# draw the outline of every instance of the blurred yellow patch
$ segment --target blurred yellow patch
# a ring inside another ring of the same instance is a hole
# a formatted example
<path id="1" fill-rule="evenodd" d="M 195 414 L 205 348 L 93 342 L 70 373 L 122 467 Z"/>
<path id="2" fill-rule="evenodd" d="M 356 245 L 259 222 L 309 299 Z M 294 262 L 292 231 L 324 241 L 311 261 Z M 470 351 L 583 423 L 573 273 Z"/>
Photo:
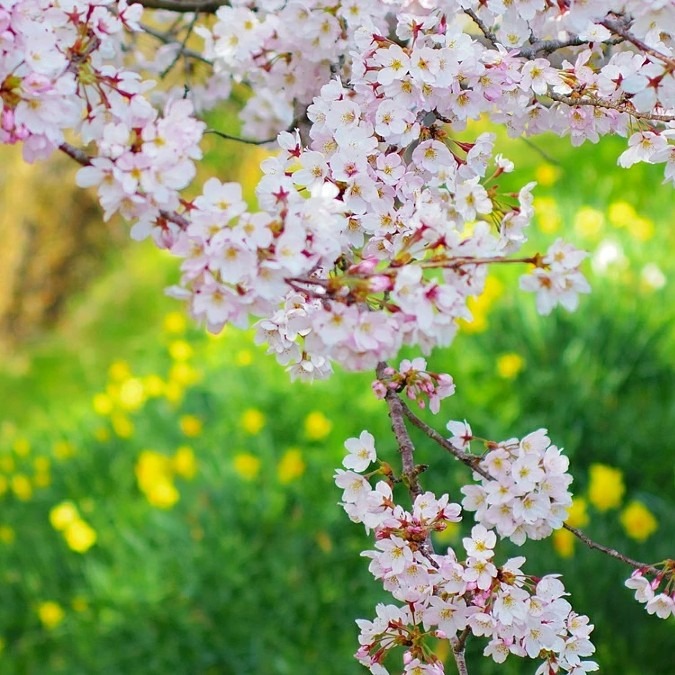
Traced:
<path id="1" fill-rule="evenodd" d="M 0 541 L 4 544 L 10 544 L 15 541 L 16 535 L 14 528 L 8 525 L 2 525 L 0 528 Z"/>
<path id="2" fill-rule="evenodd" d="M 48 471 L 40 471 L 35 474 L 33 478 L 33 483 L 36 488 L 44 488 L 48 487 L 51 483 L 51 473 Z"/>
<path id="3" fill-rule="evenodd" d="M 249 453 L 240 453 L 235 455 L 233 463 L 234 469 L 240 476 L 246 480 L 253 480 L 259 473 L 261 466 L 261 460 L 257 457 Z"/>
<path id="4" fill-rule="evenodd" d="M 81 519 L 77 519 L 66 526 L 63 531 L 63 535 L 69 548 L 74 551 L 80 553 L 84 553 L 92 547 L 96 543 L 97 537 L 95 530 L 87 523 Z"/>
<path id="5" fill-rule="evenodd" d="M 132 376 L 132 373 L 129 364 L 125 361 L 119 360 L 114 362 L 109 366 L 108 373 L 110 380 L 117 382 L 122 382 Z"/>
<path id="6" fill-rule="evenodd" d="M 462 331 L 468 333 L 477 333 L 485 331 L 488 328 L 487 315 L 494 302 L 503 294 L 504 290 L 503 283 L 494 277 L 489 276 L 486 280 L 485 289 L 482 295 L 478 296 L 471 296 L 468 301 L 468 308 L 473 317 L 472 321 L 459 320 L 459 326 Z"/>
<path id="7" fill-rule="evenodd" d="M 333 424 L 321 411 L 313 411 L 309 413 L 305 419 L 304 424 L 305 435 L 312 440 L 321 440 L 327 437 L 332 430 Z"/>
<path id="8" fill-rule="evenodd" d="M 326 553 L 332 552 L 333 547 L 333 543 L 329 535 L 324 531 L 318 531 L 315 537 L 316 542 L 320 550 Z"/>
<path id="9" fill-rule="evenodd" d="M 639 501 L 633 500 L 623 509 L 620 515 L 620 521 L 627 535 L 631 538 L 641 542 L 650 537 L 658 528 L 658 523 L 656 519 L 646 506 Z"/>
<path id="10" fill-rule="evenodd" d="M 11 473 L 16 469 L 16 464 L 14 458 L 10 455 L 2 455 L 0 458 L 0 471 L 7 473 Z"/>
<path id="11" fill-rule="evenodd" d="M 251 365 L 253 361 L 253 355 L 251 351 L 252 350 L 244 349 L 238 351 L 235 357 L 235 361 L 236 365 L 242 367 Z"/>
<path id="12" fill-rule="evenodd" d="M 249 408 L 243 412 L 240 423 L 244 431 L 252 435 L 258 435 L 265 425 L 265 416 L 259 409 Z"/>
<path id="13" fill-rule="evenodd" d="M 173 381 L 168 381 L 165 386 L 163 393 L 164 397 L 172 404 L 177 405 L 182 401 L 185 391 L 184 387 L 177 382 Z"/>
<path id="14" fill-rule="evenodd" d="M 195 455 L 192 448 L 188 446 L 182 446 L 178 448 L 171 461 L 173 471 L 182 477 L 187 479 L 191 479 L 195 476 L 197 469 L 197 465 Z"/>
<path id="15" fill-rule="evenodd" d="M 65 614 L 63 609 L 58 603 L 51 601 L 46 601 L 39 604 L 37 610 L 38 616 L 44 627 L 50 630 L 55 628 L 63 621 Z"/>
<path id="16" fill-rule="evenodd" d="M 447 663 L 450 656 L 450 644 L 449 640 L 440 640 L 433 646 L 433 652 L 435 656 L 439 659 L 441 663 Z"/>
<path id="17" fill-rule="evenodd" d="M 173 482 L 172 459 L 162 454 L 152 450 L 144 450 L 140 454 L 135 467 L 135 472 L 139 488 L 144 494 L 149 503 L 158 508 L 169 509 L 179 500 L 180 495 Z"/>
<path id="18" fill-rule="evenodd" d="M 434 539 L 440 544 L 447 544 L 457 541 L 461 531 L 460 523 L 450 522 L 446 522 L 446 529 L 434 533 Z"/>
<path id="19" fill-rule="evenodd" d="M 164 391 L 164 383 L 160 376 L 152 374 L 143 378 L 143 383 L 146 394 L 149 398 L 158 397 L 162 395 Z"/>
<path id="20" fill-rule="evenodd" d="M 556 200 L 551 197 L 543 196 L 534 198 L 533 204 L 539 229 L 546 234 L 552 234 L 558 231 L 562 225 L 562 218 Z"/>
<path id="21" fill-rule="evenodd" d="M 567 518 L 565 522 L 572 527 L 580 528 L 586 526 L 589 522 L 588 511 L 587 513 L 588 504 L 585 498 L 581 497 L 574 497 L 571 505 L 569 509 Z"/>
<path id="22" fill-rule="evenodd" d="M 626 227 L 637 217 L 637 213 L 634 208 L 630 203 L 623 201 L 616 201 L 609 205 L 608 212 L 609 221 L 614 227 L 621 228 Z"/>
<path id="23" fill-rule="evenodd" d="M 515 353 L 507 353 L 500 356 L 497 360 L 497 372 L 502 379 L 513 379 L 522 371 L 525 364 L 523 357 Z"/>
<path id="24" fill-rule="evenodd" d="M 623 479 L 623 475 L 621 470 L 602 464 L 592 464 L 589 469 L 590 483 L 588 491 L 588 499 L 598 510 L 603 511 L 620 507 L 625 490 Z"/>
<path id="25" fill-rule="evenodd" d="M 646 241 L 652 239 L 655 233 L 655 225 L 650 219 L 642 217 L 638 217 L 631 221 L 630 221 L 627 227 L 631 235 L 640 241 Z"/>
<path id="26" fill-rule="evenodd" d="M 580 236 L 592 239 L 596 239 L 600 237 L 605 223 L 605 218 L 604 213 L 591 207 L 582 207 L 577 212 L 574 219 L 574 228 L 576 233 Z"/>
<path id="27" fill-rule="evenodd" d="M 9 485 L 8 480 L 5 476 L 1 475 L 0 476 L 0 496 L 4 495 L 7 491 Z"/>
<path id="28" fill-rule="evenodd" d="M 17 456 L 21 457 L 25 457 L 29 455 L 31 450 L 31 446 L 29 441 L 25 438 L 22 437 L 15 440 L 13 444 L 13 449 Z"/>
<path id="29" fill-rule="evenodd" d="M 306 469 L 306 465 L 302 457 L 301 451 L 296 448 L 290 448 L 284 453 L 277 466 L 277 475 L 280 483 L 285 484 L 289 483 L 303 475 Z"/>
<path id="30" fill-rule="evenodd" d="M 172 359 L 176 361 L 186 361 L 192 357 L 193 353 L 192 347 L 184 340 L 174 340 L 169 346 L 169 353 Z"/>
<path id="31" fill-rule="evenodd" d="M 552 533 L 552 541 L 554 549 L 558 555 L 564 558 L 571 558 L 574 554 L 575 541 L 576 537 L 569 531 L 564 529 L 558 529 Z"/>
<path id="32" fill-rule="evenodd" d="M 120 438 L 124 439 L 128 439 L 132 437 L 134 432 L 134 424 L 126 415 L 120 414 L 114 414 L 111 418 L 111 422 L 114 433 Z"/>
<path id="33" fill-rule="evenodd" d="M 201 378 L 201 373 L 196 369 L 187 363 L 183 362 L 176 362 L 171 368 L 169 372 L 169 379 L 170 383 L 177 383 L 185 387 L 187 387 L 197 383 Z"/>
<path id="34" fill-rule="evenodd" d="M 71 458 L 76 454 L 74 445 L 67 441 L 59 440 L 61 441 L 56 441 L 53 445 L 53 453 L 55 457 L 60 460 L 63 460 Z"/>
<path id="35" fill-rule="evenodd" d="M 172 334 L 180 334 L 185 332 L 187 323 L 185 316 L 180 312 L 169 312 L 164 318 L 163 325 L 165 332 Z"/>
<path id="36" fill-rule="evenodd" d="M 561 169 L 548 163 L 545 163 L 538 166 L 535 173 L 535 178 L 538 184 L 544 187 L 549 187 L 555 184 L 559 179 L 561 175 Z"/>
<path id="37" fill-rule="evenodd" d="M 30 481 L 26 475 L 22 474 L 16 474 L 10 478 L 10 486 L 12 491 L 19 500 L 24 501 L 29 501 L 33 494 L 33 489 Z"/>
<path id="38" fill-rule="evenodd" d="M 71 602 L 71 606 L 74 611 L 81 613 L 87 611 L 89 607 L 89 605 L 85 597 L 79 596 L 75 596 Z"/>
<path id="39" fill-rule="evenodd" d="M 94 430 L 94 437 L 97 441 L 101 442 L 105 442 L 110 439 L 110 435 L 109 431 L 106 427 L 100 426 Z"/>
<path id="40" fill-rule="evenodd" d="M 112 412 L 114 407 L 112 399 L 107 394 L 103 393 L 99 393 L 94 395 L 92 403 L 94 411 L 98 414 L 104 416 L 108 415 Z"/>
<path id="41" fill-rule="evenodd" d="M 51 508 L 49 515 L 49 520 L 53 528 L 59 531 L 63 530 L 75 521 L 79 519 L 79 513 L 77 508 L 72 501 L 65 501 Z"/>
<path id="42" fill-rule="evenodd" d="M 180 427 L 183 434 L 189 437 L 198 437 L 202 432 L 203 423 L 199 418 L 193 415 L 184 415 L 180 417 L 179 422 Z"/>
<path id="43" fill-rule="evenodd" d="M 135 411 L 141 408 L 145 402 L 146 395 L 142 379 L 136 378 L 130 378 L 122 383 L 120 387 L 118 396 L 121 407 L 128 411 Z"/>

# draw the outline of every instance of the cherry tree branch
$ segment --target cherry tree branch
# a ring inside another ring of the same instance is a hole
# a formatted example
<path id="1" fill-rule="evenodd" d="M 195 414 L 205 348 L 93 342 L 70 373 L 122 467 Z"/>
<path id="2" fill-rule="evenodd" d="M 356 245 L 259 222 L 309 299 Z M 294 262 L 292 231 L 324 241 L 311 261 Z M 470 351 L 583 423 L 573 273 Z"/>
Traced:
<path id="1" fill-rule="evenodd" d="M 232 135 L 213 129 L 208 129 L 203 132 L 206 134 L 213 134 L 223 139 L 230 140 L 252 145 L 263 145 L 271 143 L 276 141 L 276 137 L 274 138 L 259 140 L 248 139 Z"/>
<path id="2" fill-rule="evenodd" d="M 599 23 L 615 34 L 620 36 L 637 47 L 641 51 L 666 64 L 672 72 L 675 68 L 675 59 L 664 54 L 654 49 L 635 36 L 628 30 L 626 25 L 614 20 L 606 19 Z"/>
<path id="3" fill-rule="evenodd" d="M 481 458 L 456 448 L 435 430 L 414 414 L 406 404 L 399 400 L 402 406 L 403 413 L 410 422 L 419 429 L 428 437 L 450 453 L 474 471 L 490 481 L 496 479 L 480 466 Z M 579 529 L 563 523 L 564 528 L 572 533 L 591 549 L 597 550 L 637 569 L 646 569 L 656 574 L 660 571 L 653 565 L 635 560 L 614 549 L 601 544 L 595 541 Z M 390 391 L 387 395 L 394 394 L 398 399 L 398 395 Z"/>
<path id="4" fill-rule="evenodd" d="M 209 65 L 212 65 L 212 61 L 206 58 L 199 53 L 186 47 L 184 41 L 182 44 L 171 35 L 165 32 L 159 31 L 144 23 L 141 23 L 140 26 L 143 31 L 149 35 L 159 40 L 165 44 L 175 44 L 180 46 L 175 59 L 169 67 L 173 67 L 180 56 L 183 56 L 194 59 Z"/>

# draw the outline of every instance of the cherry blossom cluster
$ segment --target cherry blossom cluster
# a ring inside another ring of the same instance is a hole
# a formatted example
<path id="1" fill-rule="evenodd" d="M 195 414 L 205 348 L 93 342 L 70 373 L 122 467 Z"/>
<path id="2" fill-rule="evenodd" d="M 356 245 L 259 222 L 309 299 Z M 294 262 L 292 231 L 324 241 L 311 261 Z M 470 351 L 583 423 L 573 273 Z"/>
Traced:
<path id="1" fill-rule="evenodd" d="M 671 615 L 675 615 L 675 561 L 670 560 L 663 563 L 663 569 L 655 575 L 652 569 L 636 569 L 631 576 L 625 583 L 626 587 L 635 591 L 635 599 L 639 602 L 645 604 L 648 613 L 667 620 Z"/>
<path id="2" fill-rule="evenodd" d="M 419 357 L 412 360 L 404 359 L 397 370 L 389 366 L 384 369 L 382 375 L 372 383 L 373 391 L 378 398 L 384 398 L 388 389 L 398 392 L 405 391 L 407 398 L 416 401 L 420 408 L 425 408 L 428 402 L 430 411 L 435 414 L 439 412 L 440 406 L 440 401 L 454 394 L 455 388 L 453 378 L 448 374 L 439 374 L 426 371 L 427 363 L 424 358 Z"/>
<path id="3" fill-rule="evenodd" d="M 462 503 L 466 510 L 474 512 L 476 521 L 497 532 L 500 537 L 509 539 L 520 546 L 527 539 L 541 539 L 550 535 L 552 531 L 561 528 L 572 502 L 572 496 L 568 489 L 573 477 L 567 472 L 569 461 L 556 446 L 552 445 L 545 429 L 540 429 L 520 439 L 512 439 L 498 443 L 487 442 L 488 450 L 477 465 L 481 472 L 474 475 L 481 484 L 463 486 L 462 491 L 465 496 Z M 465 451 L 474 437 L 467 422 L 452 421 L 447 425 L 452 434 L 450 442 L 456 449 Z"/>
<path id="4" fill-rule="evenodd" d="M 356 658 L 376 675 L 386 675 L 388 671 L 384 664 L 393 648 L 403 647 L 403 673 L 444 673 L 443 666 L 428 646 L 429 638 L 465 639 L 468 633 L 489 639 L 484 654 L 501 664 L 510 654 L 544 659 L 537 673 L 566 672 L 578 674 L 597 670 L 596 662 L 581 660 L 595 652 L 589 636 L 593 628 L 587 617 L 576 614 L 566 599 L 564 587 L 556 575 L 548 575 L 538 579 L 522 573 L 523 557 L 512 558 L 499 567 L 494 562 L 496 535 L 482 525 L 474 525 L 470 536 L 462 539 L 466 558 L 460 559 L 452 548 L 442 555 L 433 552 L 431 533 L 445 529 L 448 523 L 461 521 L 461 506 L 450 502 L 447 494 L 437 498 L 430 492 L 418 494 L 410 512 L 394 502 L 390 470 L 375 470 L 371 475 L 384 474 L 388 480 L 380 480 L 373 489 L 362 473 L 377 459 L 373 436 L 365 431 L 344 443 L 349 453 L 334 478 L 342 492 L 343 507 L 353 522 L 362 522 L 375 538 L 375 548 L 362 554 L 370 559 L 369 571 L 401 605 L 378 605 L 375 620 L 358 620 L 360 646 Z"/>
<path id="5" fill-rule="evenodd" d="M 254 94 L 241 114 L 246 133 L 264 139 L 293 123 L 298 106 L 309 102 L 337 65 L 359 93 L 379 83 L 385 93 L 373 91 L 389 135 L 402 134 L 404 126 L 414 124 L 414 111 L 406 110 L 406 104 L 423 102 L 423 108 L 446 116 L 458 126 L 485 113 L 517 135 L 550 132 L 569 135 L 575 145 L 610 133 L 631 136 L 631 146 L 621 159 L 623 166 L 639 161 L 667 162 L 666 179 L 675 180 L 675 157 L 671 141 L 675 108 L 674 44 L 675 6 L 664 0 L 604 0 L 597 2 L 530 0 L 515 2 L 472 0 L 445 0 L 434 2 L 352 0 L 330 3 L 314 0 L 288 3 L 257 1 L 220 8 L 212 31 L 200 31 L 206 42 L 205 53 L 213 60 L 218 73 L 250 84 Z M 397 12 L 396 43 L 387 39 L 393 12 Z M 564 58 L 549 58 L 561 49 Z M 476 37 L 476 25 L 482 30 L 482 40 Z"/>

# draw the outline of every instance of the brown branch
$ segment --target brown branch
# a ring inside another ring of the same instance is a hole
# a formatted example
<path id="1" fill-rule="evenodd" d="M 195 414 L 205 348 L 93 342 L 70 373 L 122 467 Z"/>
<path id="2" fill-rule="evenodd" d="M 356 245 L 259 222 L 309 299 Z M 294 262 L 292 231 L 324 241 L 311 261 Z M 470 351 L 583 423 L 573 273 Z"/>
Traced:
<path id="1" fill-rule="evenodd" d="M 565 523 L 562 527 L 572 533 L 591 549 L 596 549 L 637 569 L 643 569 L 648 570 L 657 575 L 661 571 L 652 565 L 637 561 L 623 554 L 615 549 L 600 544 L 591 539 L 582 531 Z"/>
<path id="2" fill-rule="evenodd" d="M 495 47 L 497 47 L 498 42 L 495 35 L 477 15 L 474 10 L 470 9 L 464 9 L 464 13 L 470 17 L 478 27 L 488 41 Z"/>
<path id="3" fill-rule="evenodd" d="M 271 139 L 257 140 L 247 139 L 228 134 L 214 129 L 208 129 L 203 132 L 206 134 L 213 134 L 219 137 L 227 140 L 231 140 L 247 144 L 256 145 L 262 145 L 271 143 L 276 141 L 276 137 Z"/>
<path id="4" fill-rule="evenodd" d="M 177 12 L 185 12 L 214 13 L 221 7 L 230 5 L 229 0 L 135 0 L 147 9 L 160 9 Z"/>
<path id="5" fill-rule="evenodd" d="M 474 471 L 488 480 L 496 480 L 489 473 L 480 466 L 481 458 L 457 449 L 435 430 L 415 415 L 407 406 L 402 403 L 403 413 L 413 425 L 420 429 L 423 433 Z M 600 551 L 635 568 L 648 570 L 657 575 L 660 570 L 652 565 L 635 560 L 612 548 L 603 545 L 593 540 L 582 531 L 565 523 L 563 527 L 572 533 L 590 548 Z"/>
<path id="6" fill-rule="evenodd" d="M 666 64 L 671 72 L 675 70 L 675 59 L 668 56 L 654 49 L 635 36 L 628 30 L 626 24 L 622 25 L 619 21 L 615 21 L 608 19 L 598 22 L 615 34 L 620 36 L 637 47 L 643 52 Z"/>
<path id="7" fill-rule="evenodd" d="M 406 428 L 404 419 L 406 407 L 395 391 L 388 389 L 384 399 L 388 406 L 392 429 L 395 435 L 402 461 L 403 479 L 413 499 L 422 493 L 418 477 L 420 470 L 415 464 L 413 456 L 414 452 L 414 446 Z M 379 362 L 376 371 L 378 379 L 382 379 L 386 376 L 384 372 L 387 367 L 386 362 Z"/>
<path id="8" fill-rule="evenodd" d="M 458 675 L 468 675 L 465 653 L 465 646 L 466 640 L 471 630 L 467 628 L 462 633 L 459 638 L 455 637 L 450 638 L 450 642 L 452 649 L 454 659 L 457 666 Z"/>
<path id="9" fill-rule="evenodd" d="M 180 56 L 188 57 L 213 66 L 212 62 L 199 53 L 185 47 L 185 43 L 182 44 L 175 39 L 172 35 L 157 30 L 141 22 L 140 26 L 143 31 L 149 35 L 159 40 L 165 44 L 176 44 L 179 48 L 176 58 L 172 63 L 170 67 L 173 67 Z"/>

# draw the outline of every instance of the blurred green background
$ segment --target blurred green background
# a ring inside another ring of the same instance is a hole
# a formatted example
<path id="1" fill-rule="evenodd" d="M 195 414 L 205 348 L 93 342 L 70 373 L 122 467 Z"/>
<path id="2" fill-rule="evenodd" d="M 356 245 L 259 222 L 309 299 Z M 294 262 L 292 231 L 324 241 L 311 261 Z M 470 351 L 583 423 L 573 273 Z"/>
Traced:
<path id="1" fill-rule="evenodd" d="M 127 244 L 122 224 L 102 227 L 91 198 L 70 190 L 65 168 L 21 170 L 17 152 L 1 150 L 5 285 L 0 298 L 0 500 L 0 673 L 52 675 L 162 674 L 338 675 L 365 672 L 351 657 L 357 646 L 354 619 L 373 616 L 375 602 L 388 600 L 367 572 L 367 561 L 359 556 L 369 539 L 342 514 L 331 476 L 343 457 L 343 441 L 367 428 L 375 434 L 380 456 L 396 461 L 384 405 L 370 394 L 371 374 L 343 374 L 314 385 L 295 383 L 246 334 L 228 330 L 215 339 L 187 321 L 180 306 L 161 292 L 178 278 L 176 262 L 150 245 Z M 477 434 L 498 440 L 544 427 L 572 459 L 575 499 L 571 521 L 600 541 L 648 563 L 673 556 L 675 379 L 673 191 L 662 183 L 662 168 L 639 165 L 627 171 L 614 167 L 625 141 L 615 139 L 571 151 L 565 141 L 547 137 L 533 145 L 501 138 L 500 149 L 516 163 L 517 171 L 502 184 L 514 188 L 535 179 L 538 214 L 527 251 L 542 250 L 559 235 L 593 252 L 585 268 L 594 290 L 576 313 L 537 317 L 532 298 L 517 292 L 517 269 L 492 275 L 486 296 L 474 305 L 475 323 L 464 326 L 454 346 L 431 356 L 430 369 L 453 373 L 458 391 L 429 422 L 442 432 L 447 420 L 468 418 Z M 523 547 L 529 574 L 562 572 L 575 609 L 591 616 L 601 671 L 630 675 L 672 673 L 673 624 L 648 615 L 622 584 L 632 570 L 573 541 L 563 532 L 548 540 Z M 251 195 L 262 150 L 214 140 L 205 168 L 225 180 L 241 180 Z M 419 461 L 430 464 L 423 485 L 458 499 L 469 473 L 416 434 Z M 470 642 L 470 673 L 532 673 L 537 665 L 513 657 L 501 668 L 480 656 L 484 644 Z M 440 546 L 460 542 L 462 529 L 449 530 Z M 60 178 L 50 193 L 47 183 L 56 170 Z M 517 549 L 503 546 L 500 560 Z"/>

